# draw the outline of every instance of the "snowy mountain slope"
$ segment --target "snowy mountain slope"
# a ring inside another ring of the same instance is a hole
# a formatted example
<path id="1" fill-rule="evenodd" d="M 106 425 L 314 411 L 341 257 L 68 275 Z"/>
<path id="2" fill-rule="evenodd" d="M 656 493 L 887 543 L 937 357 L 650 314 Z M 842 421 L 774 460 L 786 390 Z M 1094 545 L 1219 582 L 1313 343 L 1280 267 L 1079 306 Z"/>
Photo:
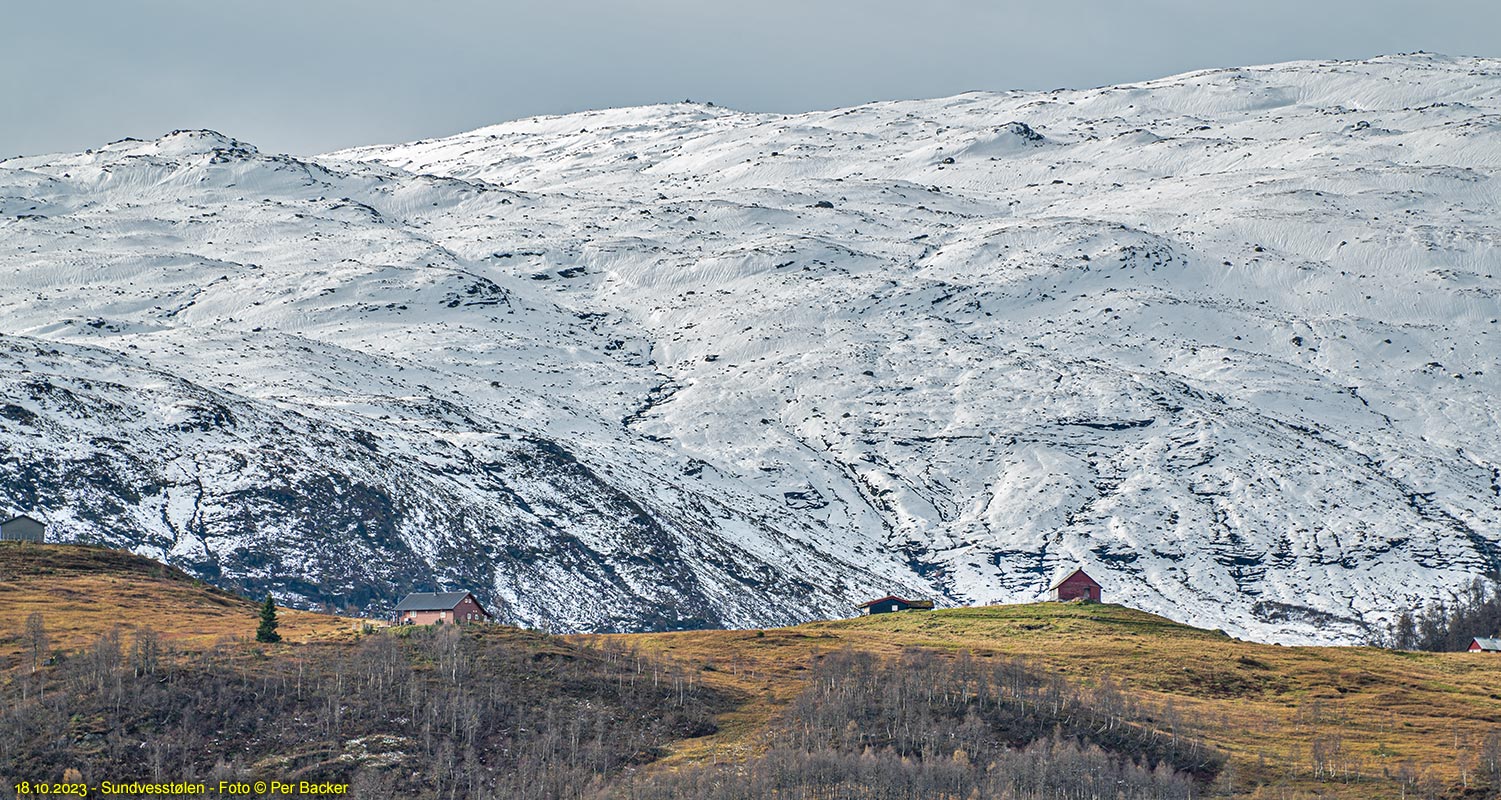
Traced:
<path id="1" fill-rule="evenodd" d="M 42 505 L 68 533 L 153 551 L 227 583 L 302 599 L 376 604 L 423 580 L 477 583 L 529 624 L 623 628 L 764 624 L 845 610 L 868 592 L 935 592 L 956 603 L 1035 599 L 1059 571 L 1083 563 L 1118 602 L 1264 639 L 1335 641 L 1496 566 L 1501 530 L 1501 434 L 1497 433 L 1501 300 L 1497 170 L 1501 168 L 1501 61 L 1417 56 L 1207 72 L 1093 91 L 977 94 L 782 117 L 684 103 L 517 121 L 443 139 L 294 160 L 203 131 L 114 144 L 91 153 L 0 161 L 1 364 L 0 506 Z"/>
<path id="2" fill-rule="evenodd" d="M 188 132 L 148 143 L 125 142 L 39 169 L 8 162 L 8 203 L 22 210 L 9 221 L 6 276 L 5 463 L 0 469 L 12 507 L 42 507 L 61 532 L 149 552 L 246 591 L 274 589 L 290 600 L 362 607 L 432 583 L 479 586 L 527 623 L 608 629 L 786 621 L 844 610 L 842 583 L 854 593 L 886 581 L 802 543 L 811 536 L 780 516 L 780 504 L 749 494 L 670 450 L 624 431 L 619 422 L 655 385 L 637 345 L 613 338 L 629 327 L 568 313 L 535 296 L 527 281 L 491 281 L 426 237 L 411 210 L 459 216 L 480 192 L 456 181 L 334 172 L 282 157 L 266 157 L 218 135 Z"/>

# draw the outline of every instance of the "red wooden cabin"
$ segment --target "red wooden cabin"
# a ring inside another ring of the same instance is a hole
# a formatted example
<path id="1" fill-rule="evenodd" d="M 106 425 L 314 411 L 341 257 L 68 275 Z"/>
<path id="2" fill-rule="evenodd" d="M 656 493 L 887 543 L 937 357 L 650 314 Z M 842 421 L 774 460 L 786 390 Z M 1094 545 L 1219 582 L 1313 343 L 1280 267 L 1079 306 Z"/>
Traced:
<path id="1" fill-rule="evenodd" d="M 491 616 L 469 591 L 437 593 L 412 593 L 402 599 L 395 609 L 398 623 L 420 625 L 482 622 L 491 620 Z"/>
<path id="2" fill-rule="evenodd" d="M 1051 599 L 1055 601 L 1065 601 L 1080 600 L 1088 602 L 1101 602 L 1101 585 L 1089 576 L 1081 568 L 1074 571 L 1054 584 L 1051 588 Z"/>

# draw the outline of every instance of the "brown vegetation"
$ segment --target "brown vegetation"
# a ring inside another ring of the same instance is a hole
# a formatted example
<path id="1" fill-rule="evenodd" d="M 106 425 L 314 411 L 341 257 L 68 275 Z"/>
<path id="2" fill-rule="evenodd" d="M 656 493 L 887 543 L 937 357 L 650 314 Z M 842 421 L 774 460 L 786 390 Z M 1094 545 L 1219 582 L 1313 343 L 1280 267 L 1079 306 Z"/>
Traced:
<path id="1" fill-rule="evenodd" d="M 0 557 L 0 772 L 123 769 L 149 750 L 152 776 L 245 775 L 267 770 L 358 779 L 367 798 L 414 789 L 397 778 L 439 764 L 448 796 L 506 796 L 508 776 L 531 775 L 539 798 L 582 794 L 641 798 L 877 796 L 872 786 L 893 783 L 888 797 L 1028 796 L 1036 783 L 985 783 L 1001 773 L 1047 782 L 1058 774 L 1109 776 L 1145 796 L 1171 796 L 1189 776 L 1198 776 L 1193 796 L 1306 798 L 1494 797 L 1501 773 L 1501 655 L 1397 652 L 1373 648 L 1283 647 L 1245 642 L 1118 606 L 1052 603 L 885 615 L 780 629 L 556 638 L 491 625 L 469 630 L 361 632 L 361 622 L 281 608 L 282 644 L 254 645 L 258 604 L 208 587 L 169 567 L 113 550 L 6 544 Z M 1009 717 L 1006 674 L 1023 675 L 1073 709 L 1060 716 Z M 1153 749 L 1163 742 L 1182 742 L 1199 761 L 1181 762 Z"/>
<path id="2" fill-rule="evenodd" d="M 744 760 L 771 748 L 765 731 L 793 702 L 820 656 L 849 649 L 895 658 L 915 648 L 971 657 L 1019 658 L 1038 669 L 1090 687 L 1108 681 L 1144 703 L 1168 710 L 1231 759 L 1214 790 L 1236 796 L 1372 798 L 1493 796 L 1501 774 L 1501 654 L 1397 652 L 1371 647 L 1286 647 L 1247 642 L 1115 605 L 1042 603 L 882 615 L 765 631 L 700 631 L 629 636 L 635 647 L 710 666 L 710 678 L 756 699 L 722 719 L 718 734 L 680 746 L 673 762 Z"/>
<path id="3" fill-rule="evenodd" d="M 163 640 L 187 647 L 207 646 L 224 637 L 253 638 L 258 622 L 258 604 L 203 583 L 175 568 L 123 551 L 79 545 L 46 545 L 0 542 L 0 626 L 0 670 L 16 665 L 23 649 L 23 622 L 30 613 L 43 613 L 50 639 L 57 648 L 70 649 L 89 645 L 102 633 L 118 626 L 126 633 L 148 627 L 155 629 Z M 279 609 L 280 633 L 289 642 L 350 640 L 366 621 L 290 609 Z"/>

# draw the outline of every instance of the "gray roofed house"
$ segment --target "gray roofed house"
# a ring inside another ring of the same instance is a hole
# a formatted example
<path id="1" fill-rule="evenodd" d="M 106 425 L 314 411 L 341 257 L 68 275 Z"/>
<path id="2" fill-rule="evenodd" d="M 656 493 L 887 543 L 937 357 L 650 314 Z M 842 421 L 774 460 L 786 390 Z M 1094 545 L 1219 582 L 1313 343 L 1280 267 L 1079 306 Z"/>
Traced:
<path id="1" fill-rule="evenodd" d="M 491 621 L 492 617 L 469 591 L 452 592 L 412 593 L 403 598 L 394 609 L 398 623 L 421 625 L 452 623 L 465 623 Z"/>
<path id="2" fill-rule="evenodd" d="M 1468 649 L 1469 652 L 1501 652 L 1501 638 L 1481 637 L 1474 637 Z"/>
<path id="3" fill-rule="evenodd" d="M 45 524 L 31 517 L 25 515 L 21 515 L 0 522 L 0 541 L 23 541 L 41 543 L 45 541 Z"/>

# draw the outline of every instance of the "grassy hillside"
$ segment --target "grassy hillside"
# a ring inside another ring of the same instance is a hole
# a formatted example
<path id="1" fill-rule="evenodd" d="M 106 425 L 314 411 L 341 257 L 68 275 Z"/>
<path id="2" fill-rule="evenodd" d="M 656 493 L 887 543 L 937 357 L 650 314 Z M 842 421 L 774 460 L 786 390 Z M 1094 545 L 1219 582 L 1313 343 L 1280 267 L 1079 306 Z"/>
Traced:
<path id="1" fill-rule="evenodd" d="M 1219 788 L 1254 795 L 1257 784 L 1268 797 L 1290 789 L 1311 796 L 1362 798 L 1404 797 L 1428 795 L 1457 796 L 1487 782 L 1487 770 L 1501 767 L 1501 682 L 1501 657 L 1483 654 L 1390 652 L 1373 648 L 1286 647 L 1245 642 L 1121 606 L 1043 603 L 883 615 L 764 631 L 703 631 L 625 636 L 640 648 L 701 663 L 713 680 L 757 698 L 723 719 L 719 733 L 679 748 L 677 760 L 738 759 L 767 745 L 759 732 L 798 693 L 808 669 L 822 655 L 848 648 L 893 656 L 915 647 L 994 658 L 1015 657 L 1093 687 L 1108 679 L 1159 708 L 1158 719 L 1189 727 L 1233 757 Z"/>
<path id="2" fill-rule="evenodd" d="M 714 731 L 714 715 L 731 707 L 729 698 L 679 667 L 619 648 L 586 648 L 548 635 L 502 626 L 380 627 L 364 633 L 349 619 L 284 610 L 283 643 L 254 643 L 257 604 L 200 584 L 169 568 L 123 553 L 63 546 L 0 548 L 4 580 L 0 603 L 0 639 L 6 655 L 0 673 L 0 798 L 16 798 L 15 781 L 57 781 L 76 770 L 75 781 L 182 781 L 216 786 L 219 780 L 345 783 L 359 800 L 579 797 L 610 778 L 659 759 L 673 743 Z M 23 620 L 34 610 L 42 612 L 48 641 L 40 666 L 35 669 Z"/>
<path id="3" fill-rule="evenodd" d="M 527 769 L 552 770 L 560 786 L 592 785 L 605 798 L 628 776 L 678 775 L 688 782 L 631 796 L 690 797 L 723 765 L 753 762 L 786 743 L 789 717 L 808 713 L 810 692 L 850 674 L 849 654 L 877 658 L 891 684 L 931 652 L 937 663 L 972 664 L 967 670 L 1022 664 L 1077 687 L 1084 708 L 1125 708 L 1137 737 L 1159 731 L 1191 735 L 1230 758 L 1204 790 L 1239 797 L 1488 797 L 1501 765 L 1501 656 L 1398 652 L 1366 648 L 1283 647 L 1245 642 L 1119 606 L 1047 603 L 884 615 L 762 631 L 697 631 L 661 634 L 551 637 L 491 625 L 465 633 L 397 630 L 361 636 L 358 620 L 283 609 L 281 646 L 255 645 L 256 604 L 205 585 L 172 568 L 122 552 L 86 547 L 5 544 L 0 552 L 0 682 L 13 705 L 0 718 L 16 732 L 54 729 L 58 750 L 27 749 L 28 733 L 0 742 L 0 760 L 44 770 L 71 759 L 106 765 L 136 757 L 107 743 L 108 730 L 138 730 L 144 738 L 168 732 L 178 703 L 229 733 L 186 739 L 244 748 L 228 760 L 231 770 L 294 769 L 333 778 L 343 769 L 363 770 L 365 784 L 395 793 L 403 787 L 382 778 L 401 758 L 389 751 L 351 756 L 349 743 L 388 732 L 414 759 L 422 746 L 468 764 L 469 775 L 506 774 L 484 754 L 531 748 Z M 33 703 L 37 679 L 29 673 L 23 622 L 33 610 L 43 613 L 54 664 L 47 668 L 48 704 L 72 686 L 71 706 L 15 705 L 17 696 Z M 439 707 L 468 720 L 468 751 L 446 749 L 415 721 Z M 252 702 L 280 703 L 278 717 L 308 720 L 306 730 L 242 724 L 225 709 Z M 155 631 L 171 669 L 145 676 L 131 646 L 147 628 Z M 209 770 L 219 756 L 166 743 L 161 752 L 178 771 Z M 558 720 L 594 719 L 584 739 L 562 733 Z M 548 761 L 558 741 L 571 741 L 568 762 Z M 108 664 L 124 671 L 111 683 L 97 678 Z M 525 709 L 506 702 L 483 713 L 500 698 L 531 698 Z M 605 746 L 617 735 L 637 743 L 620 750 Z M 118 659 L 99 643 L 112 630 Z M 197 686 L 218 686 L 211 703 Z M 457 679 L 460 662 L 472 680 Z"/>
<path id="4" fill-rule="evenodd" d="M 164 639 L 189 647 L 205 646 L 224 637 L 252 638 L 258 621 L 256 603 L 205 584 L 175 568 L 123 551 L 87 546 L 0 542 L 0 651 L 0 667 L 17 664 L 25 619 L 33 612 L 42 612 L 52 646 L 66 649 L 85 646 L 103 632 L 120 625 L 126 632 L 152 626 Z M 352 638 L 360 623 L 356 620 L 284 608 L 279 613 L 281 635 L 290 642 L 330 641 Z"/>

